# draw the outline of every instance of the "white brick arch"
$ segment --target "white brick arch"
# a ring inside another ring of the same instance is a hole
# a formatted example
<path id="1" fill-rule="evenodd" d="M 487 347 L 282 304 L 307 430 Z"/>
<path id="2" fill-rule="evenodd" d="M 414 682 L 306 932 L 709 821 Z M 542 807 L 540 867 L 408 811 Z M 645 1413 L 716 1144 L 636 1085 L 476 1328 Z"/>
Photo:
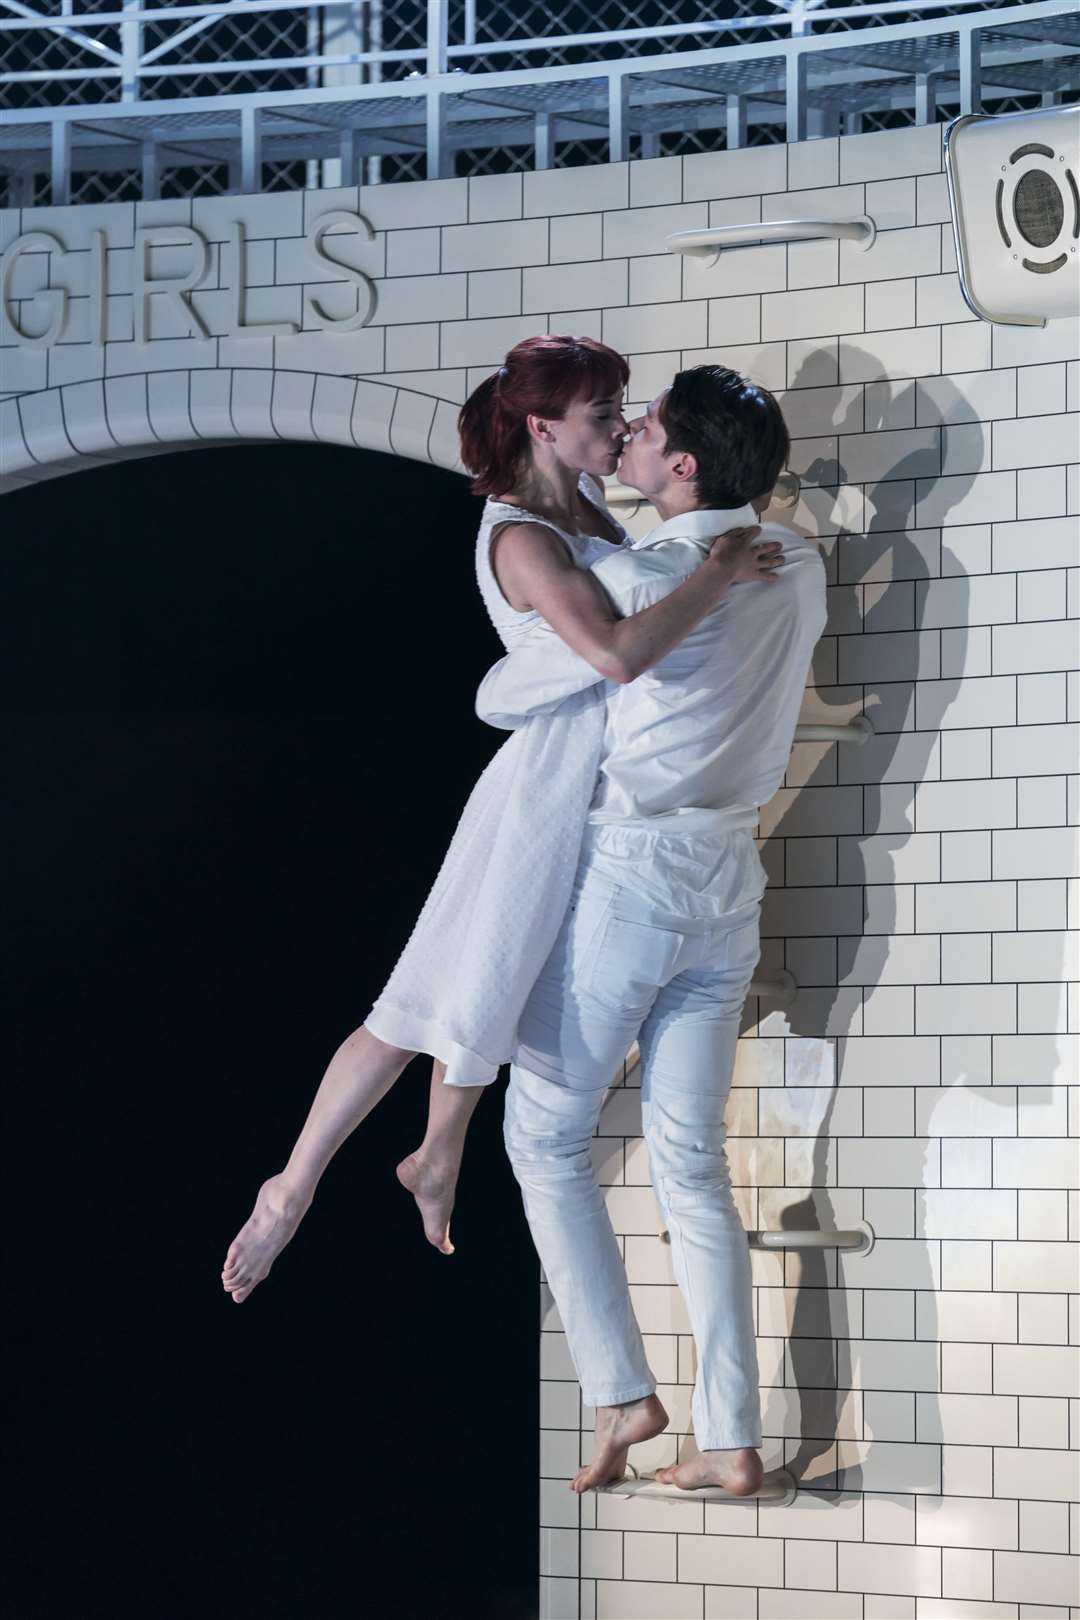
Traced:
<path id="1" fill-rule="evenodd" d="M 0 491 L 8 492 L 63 473 L 171 449 L 238 442 L 279 441 L 323 443 L 384 452 L 459 471 L 456 405 L 394 384 L 312 372 L 232 367 L 153 371 L 71 383 L 0 402 Z"/>

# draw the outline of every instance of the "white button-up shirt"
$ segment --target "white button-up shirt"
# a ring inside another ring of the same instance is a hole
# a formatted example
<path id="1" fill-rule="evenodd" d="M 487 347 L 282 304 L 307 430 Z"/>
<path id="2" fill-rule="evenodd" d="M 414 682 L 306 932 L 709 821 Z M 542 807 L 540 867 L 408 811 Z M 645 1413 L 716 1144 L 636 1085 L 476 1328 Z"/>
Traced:
<path id="1" fill-rule="evenodd" d="M 754 825 L 758 807 L 771 798 L 781 783 L 789 757 L 812 651 L 825 623 L 825 573 L 817 545 L 777 524 L 764 524 L 761 539 L 782 542 L 782 564 L 774 582 L 740 582 L 673 651 L 630 684 L 609 686 L 603 756 L 589 818 L 591 823 L 689 835 Z M 633 546 L 601 558 L 591 569 L 621 616 L 633 615 L 662 599 L 700 565 L 715 538 L 727 529 L 759 521 L 750 505 L 734 510 L 698 510 L 666 520 Z M 513 729 L 532 713 L 548 711 L 572 693 L 603 678 L 543 622 L 488 673 L 478 691 L 477 714 L 492 725 Z"/>

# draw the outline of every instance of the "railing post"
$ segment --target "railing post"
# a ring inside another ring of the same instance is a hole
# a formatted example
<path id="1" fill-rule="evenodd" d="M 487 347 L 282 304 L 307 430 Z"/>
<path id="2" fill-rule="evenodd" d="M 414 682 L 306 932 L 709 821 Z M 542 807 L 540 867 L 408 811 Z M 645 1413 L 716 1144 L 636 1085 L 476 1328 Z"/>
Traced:
<path id="1" fill-rule="evenodd" d="M 628 154 L 628 127 L 630 77 L 628 73 L 612 72 L 609 77 L 609 162 L 624 162 Z"/>
<path id="2" fill-rule="evenodd" d="M 51 128 L 51 202 L 53 206 L 69 204 L 71 198 L 71 173 L 70 169 L 71 147 L 71 122 L 67 119 L 54 121 Z"/>
<path id="3" fill-rule="evenodd" d="M 534 123 L 535 135 L 535 157 L 534 162 L 536 170 L 550 169 L 552 165 L 552 115 L 547 111 L 536 114 Z"/>
<path id="4" fill-rule="evenodd" d="M 960 98 L 960 114 L 978 113 L 981 109 L 981 36 L 978 27 L 966 27 L 958 30 Z"/>
<path id="5" fill-rule="evenodd" d="M 258 108 L 248 105 L 241 108 L 241 159 L 240 176 L 241 188 L 244 193 L 256 193 L 261 191 L 262 176 L 261 139 L 261 122 Z"/>
<path id="6" fill-rule="evenodd" d="M 738 94 L 728 94 L 726 98 L 726 145 L 729 150 L 740 149 L 746 145 L 747 131 L 747 106 L 745 96 Z"/>
<path id="7" fill-rule="evenodd" d="M 428 179 L 447 178 L 449 167 L 446 138 L 447 106 L 446 97 L 433 87 L 426 94 L 426 175 Z"/>
<path id="8" fill-rule="evenodd" d="M 476 0 L 465 0 L 464 25 L 464 44 L 473 46 L 476 42 Z"/>
<path id="9" fill-rule="evenodd" d="M 930 73 L 917 73 L 915 79 L 915 120 L 917 126 L 925 126 L 934 121 L 936 83 L 937 75 Z"/>
<path id="10" fill-rule="evenodd" d="M 138 99 L 139 70 L 142 48 L 142 24 L 135 17 L 125 17 L 120 29 L 121 37 L 121 100 L 132 101 Z M 122 0 L 122 8 L 125 13 L 138 12 L 141 8 L 140 0 Z"/>
<path id="11" fill-rule="evenodd" d="M 428 0 L 428 20 L 426 71 L 429 78 L 447 73 L 448 61 L 447 53 L 448 45 L 448 0 Z"/>
<path id="12" fill-rule="evenodd" d="M 806 140 L 806 90 L 807 56 L 801 49 L 791 48 L 786 56 L 786 139 L 790 143 Z"/>
<path id="13" fill-rule="evenodd" d="M 141 171 L 142 201 L 157 200 L 160 196 L 159 154 L 156 142 L 151 138 L 143 141 L 141 151 Z"/>

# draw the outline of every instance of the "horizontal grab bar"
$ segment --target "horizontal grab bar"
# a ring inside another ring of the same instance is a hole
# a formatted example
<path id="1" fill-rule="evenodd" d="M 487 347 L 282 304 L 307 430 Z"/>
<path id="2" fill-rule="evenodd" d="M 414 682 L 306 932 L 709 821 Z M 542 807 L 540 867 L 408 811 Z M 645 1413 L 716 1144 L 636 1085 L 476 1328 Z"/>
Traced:
<path id="1" fill-rule="evenodd" d="M 864 1220 L 857 1228 L 843 1230 L 789 1229 L 754 1231 L 748 1234 L 751 1247 L 759 1250 L 770 1251 L 836 1249 L 867 1254 L 874 1247 L 875 1235 L 872 1227 Z"/>
<path id="2" fill-rule="evenodd" d="M 862 1220 L 857 1228 L 843 1230 L 791 1229 L 747 1231 L 749 1247 L 762 1251 L 800 1251 L 834 1249 L 855 1253 L 867 1254 L 873 1249 L 876 1239 L 874 1230 L 868 1222 Z M 670 1244 L 670 1233 L 664 1228 L 659 1235 L 661 1242 Z"/>
<path id="3" fill-rule="evenodd" d="M 874 733 L 872 724 L 866 716 L 858 716 L 848 724 L 838 725 L 811 723 L 799 724 L 796 729 L 795 740 L 799 742 L 833 742 L 863 746 Z"/>
<path id="4" fill-rule="evenodd" d="M 787 1007 L 795 1000 L 798 988 L 797 982 L 789 970 L 783 969 L 772 978 L 752 979 L 747 994 L 774 1001 L 780 1006 Z"/>
<path id="5" fill-rule="evenodd" d="M 709 260 L 714 265 L 725 248 L 755 244 L 827 239 L 851 240 L 861 252 L 870 249 L 876 237 L 876 224 L 870 216 L 862 215 L 847 219 L 805 219 L 752 222 L 676 232 L 665 237 L 667 250 Z"/>
<path id="6" fill-rule="evenodd" d="M 638 1497 L 671 1501 L 759 1501 L 766 1504 L 788 1506 L 795 1500 L 797 1489 L 794 1478 L 787 1470 L 777 1469 L 765 1474 L 760 1487 L 746 1497 L 734 1498 L 731 1493 L 718 1486 L 708 1486 L 688 1489 L 660 1483 L 650 1474 L 640 1474 L 632 1464 L 627 1464 L 627 1472 L 622 1479 L 596 1489 L 601 1493 L 626 1498 Z"/>

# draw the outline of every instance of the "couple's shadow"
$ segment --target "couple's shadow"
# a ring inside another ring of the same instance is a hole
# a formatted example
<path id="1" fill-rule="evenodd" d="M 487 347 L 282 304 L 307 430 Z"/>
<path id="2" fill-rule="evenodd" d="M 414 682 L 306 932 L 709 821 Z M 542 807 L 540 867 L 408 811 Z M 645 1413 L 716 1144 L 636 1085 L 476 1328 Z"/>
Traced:
<path id="1" fill-rule="evenodd" d="M 748 1003 L 728 1117 L 728 1149 L 737 1200 L 747 1229 L 838 1230 L 870 1221 L 878 1240 L 868 1256 L 816 1250 L 753 1254 L 767 1466 L 786 1465 L 804 1490 L 941 1494 L 942 1422 L 936 1293 L 961 1284 L 942 1274 L 941 1144 L 953 1130 L 948 1087 L 974 1085 L 990 1110 L 1010 1097 L 993 1091 L 985 1050 L 918 1030 L 916 987 L 963 982 L 968 968 L 962 935 L 941 951 L 937 933 L 916 933 L 916 884 L 958 881 L 970 875 L 921 784 L 975 777 L 981 768 L 963 763 L 964 737 L 948 721 L 962 678 L 989 673 L 989 626 L 969 627 L 969 573 L 990 572 L 989 528 L 969 525 L 962 506 L 987 458 L 987 431 L 951 378 L 887 380 L 873 357 L 844 339 L 808 355 L 784 401 L 802 493 L 797 511 L 769 513 L 820 540 L 829 586 L 829 620 L 814 657 L 802 719 L 842 724 L 865 712 L 875 729 L 866 745 L 795 743 L 784 786 L 760 816 L 761 855 L 770 877 L 763 912 L 761 978 L 787 967 L 801 986 L 792 1006 L 777 1011 L 766 1001 Z M 634 1302 L 673 1426 L 633 1460 L 650 1467 L 693 1454 L 688 1409 L 697 1360 L 666 1248 L 646 1223 L 648 1167 L 633 1090 L 641 1075 L 631 1066 L 610 1093 L 597 1130 L 596 1161 L 628 1264 Z"/>

